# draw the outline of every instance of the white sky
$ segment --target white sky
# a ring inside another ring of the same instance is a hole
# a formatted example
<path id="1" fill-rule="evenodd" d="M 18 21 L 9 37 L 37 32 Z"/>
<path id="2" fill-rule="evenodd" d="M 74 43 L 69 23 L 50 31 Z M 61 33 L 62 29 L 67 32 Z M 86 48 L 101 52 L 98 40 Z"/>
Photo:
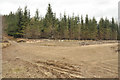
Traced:
<path id="1" fill-rule="evenodd" d="M 47 10 L 48 4 L 49 2 L 52 6 L 53 12 L 55 12 L 58 18 L 60 15 L 60 13 L 64 14 L 64 12 L 68 15 L 72 16 L 73 12 L 74 12 L 75 15 L 81 15 L 79 16 L 83 15 L 85 18 L 85 16 L 87 13 L 90 18 L 94 16 L 99 20 L 99 18 L 104 17 L 104 18 L 107 17 L 110 19 L 113 17 L 117 20 L 118 14 L 118 1 L 120 0 L 0 0 L 0 14 L 9 14 L 10 11 L 15 12 L 16 12 L 19 7 L 19 6 L 24 9 L 25 6 L 27 5 L 31 12 L 31 16 L 34 16 L 36 9 L 39 9 L 40 15 L 43 16 L 44 16 Z"/>

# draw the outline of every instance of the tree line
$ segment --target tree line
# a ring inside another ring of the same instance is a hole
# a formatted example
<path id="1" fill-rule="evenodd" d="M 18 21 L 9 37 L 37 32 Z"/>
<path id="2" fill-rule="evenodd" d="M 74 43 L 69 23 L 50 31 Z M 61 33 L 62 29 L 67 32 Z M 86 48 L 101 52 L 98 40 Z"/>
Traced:
<path id="1" fill-rule="evenodd" d="M 56 18 L 56 14 L 54 12 L 53 14 L 52 8 L 50 4 L 48 4 L 48 8 L 46 13 L 44 17 L 43 17 L 38 16 L 40 15 L 38 8 L 35 13 L 35 16 L 33 17 L 30 16 L 30 10 L 27 9 L 27 5 L 23 10 L 20 8 L 19 7 L 16 13 L 9 12 L 11 13 L 8 15 L 4 15 L 5 21 L 5 31 L 9 36 L 13 36 L 16 38 L 38 38 L 55 39 L 68 39 L 85 40 L 114 40 L 118 39 L 119 35 L 118 34 L 120 33 L 118 25 L 115 21 L 113 17 L 112 20 L 110 20 L 106 18 L 101 18 L 98 23 L 94 16 L 92 19 L 90 19 L 87 14 L 84 21 L 83 16 L 67 16 L 65 13 L 62 17 L 60 14 L 60 18 Z"/>

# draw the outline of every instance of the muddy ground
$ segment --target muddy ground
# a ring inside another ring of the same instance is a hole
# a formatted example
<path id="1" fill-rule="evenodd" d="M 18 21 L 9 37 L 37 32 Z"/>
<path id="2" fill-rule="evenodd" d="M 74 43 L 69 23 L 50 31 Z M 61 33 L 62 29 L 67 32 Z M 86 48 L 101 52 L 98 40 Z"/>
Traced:
<path id="1" fill-rule="evenodd" d="M 5 78 L 50 78 L 114 78 L 118 77 L 118 45 L 117 41 L 77 41 L 71 40 L 73 41 L 67 40 L 68 41 L 60 40 L 27 40 L 27 42 L 24 42 L 18 43 L 15 41 L 10 40 L 11 45 L 8 47 L 2 49 L 2 77 Z"/>

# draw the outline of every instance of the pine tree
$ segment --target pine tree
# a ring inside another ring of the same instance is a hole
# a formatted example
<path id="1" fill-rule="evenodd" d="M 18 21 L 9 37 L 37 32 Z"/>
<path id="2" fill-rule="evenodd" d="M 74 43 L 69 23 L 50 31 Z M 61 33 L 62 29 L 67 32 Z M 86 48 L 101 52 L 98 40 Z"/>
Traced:
<path id="1" fill-rule="evenodd" d="M 12 13 L 11 11 L 10 14 L 5 16 L 4 15 L 5 21 L 5 26 L 6 30 L 5 28 L 7 34 L 10 36 L 15 36 L 18 28 L 18 24 L 17 26 L 18 22 L 18 20 L 17 15 Z"/>
<path id="2" fill-rule="evenodd" d="M 53 14 L 52 9 L 50 4 L 48 4 L 48 7 L 47 12 L 45 16 L 45 25 L 46 23 L 45 28 L 46 26 L 45 30 L 46 34 L 47 34 L 48 38 L 52 38 L 53 36 L 54 26 L 55 16 Z"/>
<path id="3" fill-rule="evenodd" d="M 62 22 L 63 26 L 62 24 L 63 28 L 62 26 L 63 30 L 62 28 L 63 32 L 63 36 L 64 40 L 66 38 L 68 38 L 68 28 L 67 21 L 67 17 L 65 13 L 64 14 L 64 18 L 63 16 Z"/>
<path id="4" fill-rule="evenodd" d="M 81 39 L 85 39 L 84 36 L 85 36 L 84 33 L 85 29 L 84 28 L 84 22 L 82 14 L 81 16 L 81 29 L 80 33 Z"/>
<path id="5" fill-rule="evenodd" d="M 25 28 L 23 20 L 23 12 L 21 8 L 19 8 L 17 14 L 18 12 L 18 27 L 15 37 L 23 37 L 24 29 Z"/>
<path id="6" fill-rule="evenodd" d="M 89 25 L 88 30 L 88 34 L 89 32 L 88 37 L 89 39 L 96 40 L 97 38 L 97 22 L 95 18 L 93 17 L 94 18 L 89 20 L 89 23 L 88 27 Z"/>
<path id="7" fill-rule="evenodd" d="M 89 22 L 88 15 L 86 15 L 85 20 L 85 24 L 84 31 L 85 29 L 84 34 L 85 37 L 83 38 L 88 39 L 89 39 Z"/>
<path id="8" fill-rule="evenodd" d="M 23 28 L 24 26 L 23 31 L 24 34 L 23 34 L 25 38 L 27 33 L 26 28 L 29 29 L 27 28 L 30 22 L 30 12 L 27 8 L 27 7 L 26 5 L 24 9 L 23 22 Z"/>
<path id="9" fill-rule="evenodd" d="M 39 21 L 39 12 L 37 8 L 35 15 L 34 19 L 35 17 L 35 21 Z"/>
<path id="10" fill-rule="evenodd" d="M 105 40 L 109 40 L 110 38 L 110 29 L 111 31 L 110 26 L 110 22 L 106 17 L 104 25 L 104 36 L 105 34 L 104 38 Z"/>
<path id="11" fill-rule="evenodd" d="M 97 38 L 97 32 L 98 34 L 97 26 L 97 22 L 95 18 L 93 16 L 92 23 L 92 30 L 89 31 L 92 31 L 92 36 L 91 34 L 92 38 L 90 39 L 96 40 Z"/>
<path id="12" fill-rule="evenodd" d="M 69 34 L 69 39 L 71 39 L 71 20 L 69 16 L 68 17 L 68 33 L 69 31 L 68 36 Z"/>
<path id="13" fill-rule="evenodd" d="M 104 38 L 104 34 L 105 36 L 104 31 L 104 19 L 102 17 L 99 22 L 99 37 L 97 37 L 101 40 L 105 39 Z"/>
<path id="14" fill-rule="evenodd" d="M 112 38 L 110 39 L 117 39 L 117 25 L 115 23 L 114 18 L 112 18 L 111 29 L 112 32 L 111 35 Z"/>

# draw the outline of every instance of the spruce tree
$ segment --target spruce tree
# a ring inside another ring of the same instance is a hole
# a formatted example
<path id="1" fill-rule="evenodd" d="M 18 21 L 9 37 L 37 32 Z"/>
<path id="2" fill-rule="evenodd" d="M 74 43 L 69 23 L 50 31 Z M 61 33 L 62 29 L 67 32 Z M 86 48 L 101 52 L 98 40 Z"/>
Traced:
<path id="1" fill-rule="evenodd" d="M 39 19 L 39 12 L 37 8 L 35 15 L 34 19 L 35 17 L 35 21 L 38 21 Z"/>
<path id="2" fill-rule="evenodd" d="M 18 27 L 15 37 L 23 37 L 25 25 L 24 27 L 23 15 L 23 12 L 21 8 L 19 8 L 17 14 L 18 12 Z"/>

